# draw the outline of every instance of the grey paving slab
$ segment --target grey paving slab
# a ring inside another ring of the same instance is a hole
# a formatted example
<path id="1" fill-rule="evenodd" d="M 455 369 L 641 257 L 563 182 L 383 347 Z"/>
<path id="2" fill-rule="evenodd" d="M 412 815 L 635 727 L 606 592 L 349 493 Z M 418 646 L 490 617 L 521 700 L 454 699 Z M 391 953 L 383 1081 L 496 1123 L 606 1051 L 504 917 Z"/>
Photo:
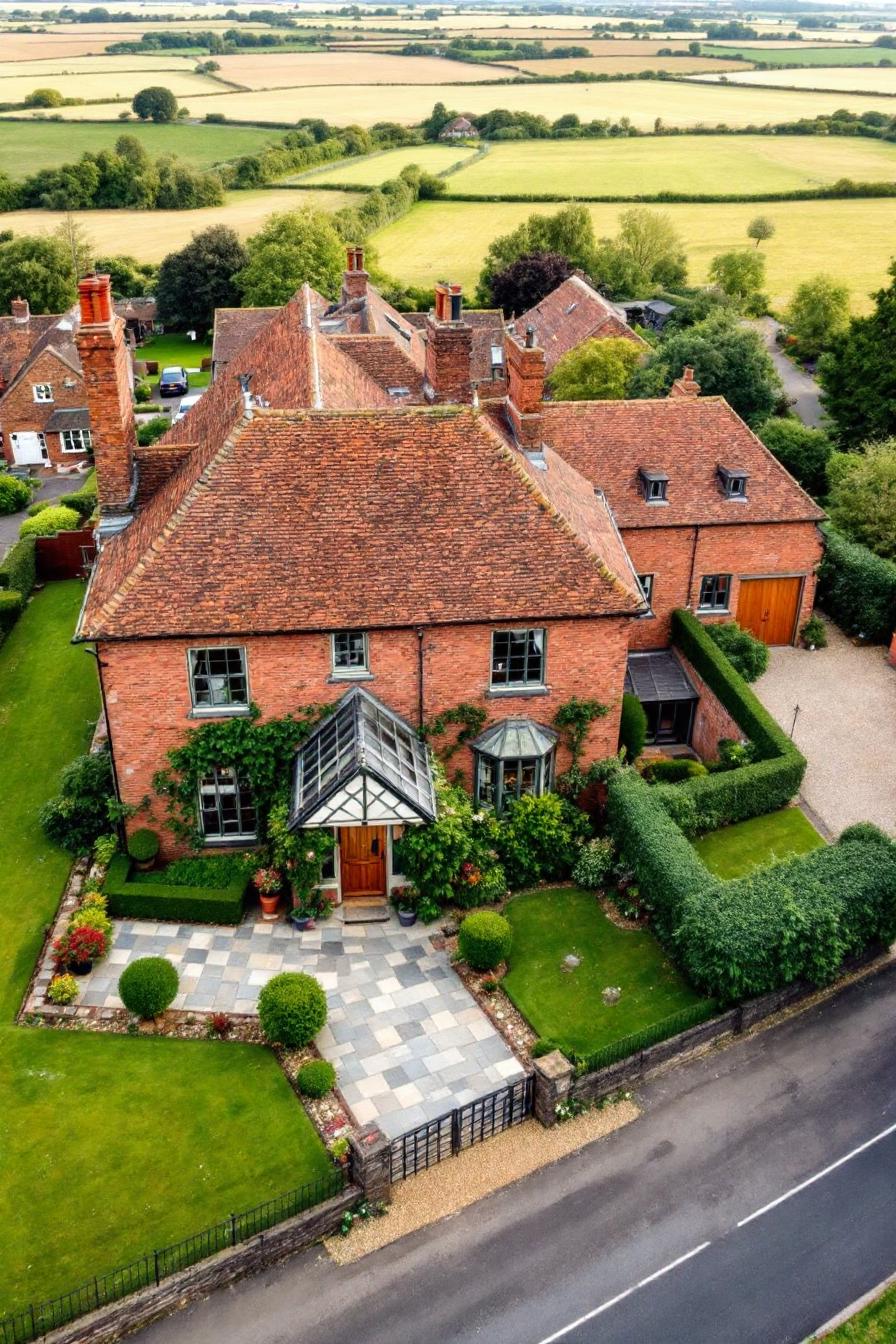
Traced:
<path id="1" fill-rule="evenodd" d="M 426 926 L 403 929 L 394 918 L 387 924 L 343 926 L 339 911 L 329 923 L 302 934 L 284 922 L 272 923 L 250 918 L 236 928 L 168 924 L 149 921 L 115 921 L 115 941 L 110 957 L 83 980 L 82 1003 L 95 1007 L 118 1008 L 117 979 L 125 965 L 147 955 L 163 955 L 177 966 L 181 979 L 174 1006 L 194 1012 L 256 1012 L 259 990 L 280 970 L 301 971 L 317 976 L 327 993 L 330 1018 L 317 1039 L 318 1048 L 336 1067 L 340 1086 L 359 1123 L 374 1121 L 392 1138 L 523 1075 L 522 1067 L 451 969 L 445 953 L 434 948 Z"/>

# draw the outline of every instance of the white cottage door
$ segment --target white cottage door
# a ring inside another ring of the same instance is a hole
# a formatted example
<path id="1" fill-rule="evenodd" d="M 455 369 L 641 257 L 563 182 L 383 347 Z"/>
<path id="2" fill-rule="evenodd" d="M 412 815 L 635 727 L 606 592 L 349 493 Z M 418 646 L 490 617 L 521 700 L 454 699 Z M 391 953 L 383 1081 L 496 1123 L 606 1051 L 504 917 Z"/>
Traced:
<path id="1" fill-rule="evenodd" d="M 40 432 L 23 432 L 10 433 L 10 438 L 14 460 L 15 465 L 43 465 L 48 459 L 44 434 Z"/>

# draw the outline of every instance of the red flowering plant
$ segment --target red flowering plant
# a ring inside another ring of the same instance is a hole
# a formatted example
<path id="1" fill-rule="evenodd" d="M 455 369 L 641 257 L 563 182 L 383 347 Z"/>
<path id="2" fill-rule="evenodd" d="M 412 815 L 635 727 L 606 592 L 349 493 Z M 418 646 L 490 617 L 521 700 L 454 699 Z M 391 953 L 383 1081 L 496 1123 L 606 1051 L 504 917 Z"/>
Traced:
<path id="1" fill-rule="evenodd" d="M 63 968 L 88 962 L 92 964 L 105 956 L 108 949 L 107 939 L 102 930 L 86 926 L 71 929 L 54 941 L 52 949 L 58 967 Z"/>
<path id="2" fill-rule="evenodd" d="M 481 882 L 482 876 L 481 870 L 478 865 L 471 861 L 465 861 L 461 866 L 459 872 L 460 880 L 468 885 L 473 886 L 477 885 Z"/>
<path id="3" fill-rule="evenodd" d="M 253 881 L 257 890 L 264 895 L 272 895 L 280 891 L 283 883 L 282 874 L 276 867 L 263 867 L 256 870 L 253 875 Z"/>

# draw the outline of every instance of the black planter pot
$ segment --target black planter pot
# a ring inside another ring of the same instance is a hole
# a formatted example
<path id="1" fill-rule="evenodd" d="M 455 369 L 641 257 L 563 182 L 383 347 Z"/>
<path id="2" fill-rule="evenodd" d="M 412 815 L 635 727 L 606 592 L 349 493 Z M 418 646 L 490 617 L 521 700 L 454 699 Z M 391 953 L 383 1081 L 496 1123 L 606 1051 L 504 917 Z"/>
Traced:
<path id="1" fill-rule="evenodd" d="M 92 961 L 73 962 L 69 967 L 69 971 L 76 976 L 84 976 L 90 973 L 92 966 Z"/>
<path id="2" fill-rule="evenodd" d="M 397 913 L 400 925 L 403 927 L 411 927 L 417 922 L 417 912 L 412 910 L 408 911 L 399 909 Z"/>
<path id="3" fill-rule="evenodd" d="M 312 916 L 302 916 L 294 912 L 290 916 L 291 921 L 296 928 L 301 931 L 307 930 L 312 921 Z"/>

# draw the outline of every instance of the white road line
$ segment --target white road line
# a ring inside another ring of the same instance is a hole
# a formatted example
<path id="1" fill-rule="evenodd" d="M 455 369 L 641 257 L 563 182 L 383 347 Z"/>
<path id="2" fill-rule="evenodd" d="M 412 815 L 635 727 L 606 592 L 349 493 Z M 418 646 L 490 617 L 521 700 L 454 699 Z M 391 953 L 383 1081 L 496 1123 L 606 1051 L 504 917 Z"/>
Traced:
<path id="1" fill-rule="evenodd" d="M 896 1124 L 893 1124 L 822 1170 L 738 1222 L 736 1226 L 740 1228 L 765 1214 L 831 1173 L 882 1140 L 896 1132 Z"/>
<path id="2" fill-rule="evenodd" d="M 697 1255 L 711 1245 L 711 1241 L 706 1241 L 638 1282 L 619 1294 L 547 1337 L 539 1341 L 538 1344 L 554 1344 L 568 1335 L 573 1331 L 610 1309 L 636 1292 Z"/>

